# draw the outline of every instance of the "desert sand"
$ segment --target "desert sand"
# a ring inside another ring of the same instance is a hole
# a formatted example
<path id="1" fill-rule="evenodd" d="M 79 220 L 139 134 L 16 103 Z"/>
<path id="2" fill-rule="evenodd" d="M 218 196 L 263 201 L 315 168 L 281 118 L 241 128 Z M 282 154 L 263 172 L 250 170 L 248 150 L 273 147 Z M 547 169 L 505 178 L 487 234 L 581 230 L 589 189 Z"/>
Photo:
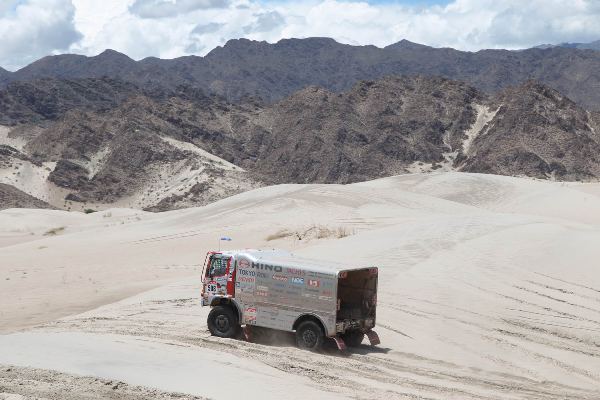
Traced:
<path id="1" fill-rule="evenodd" d="M 554 399 L 600 399 L 600 188 L 599 184 L 563 183 L 477 174 L 439 173 L 406 175 L 349 185 L 279 185 L 250 191 L 204 207 L 155 214 L 123 209 L 86 214 L 41 210 L 5 210 L 0 213 L 0 390 L 6 398 L 56 397 L 56 389 L 73 390 L 84 398 L 106 398 L 108 387 L 121 398 L 175 398 L 179 392 L 191 398 L 301 398 Z M 375 348 L 363 344 L 344 357 L 331 348 L 318 355 L 296 349 L 287 334 L 271 345 L 211 337 L 206 328 L 207 308 L 199 307 L 199 274 L 206 251 L 218 248 L 283 248 L 308 257 L 381 267 L 377 328 L 383 344 Z M 232 237 L 232 242 L 218 242 L 221 235 Z"/>

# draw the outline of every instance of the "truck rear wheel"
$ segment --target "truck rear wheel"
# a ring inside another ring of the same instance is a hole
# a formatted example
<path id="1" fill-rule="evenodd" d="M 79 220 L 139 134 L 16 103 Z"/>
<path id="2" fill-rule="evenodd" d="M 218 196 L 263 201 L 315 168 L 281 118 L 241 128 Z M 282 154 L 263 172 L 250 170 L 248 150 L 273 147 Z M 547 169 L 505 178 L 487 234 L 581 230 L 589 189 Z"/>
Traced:
<path id="1" fill-rule="evenodd" d="M 215 306 L 209 313 L 207 321 L 208 328 L 212 335 L 224 338 L 231 338 L 236 336 L 239 330 L 239 324 L 238 319 L 231 307 L 223 306 Z"/>
<path id="2" fill-rule="evenodd" d="M 310 321 L 301 322 L 296 331 L 296 343 L 299 348 L 314 351 L 318 351 L 321 347 L 323 343 L 324 339 L 324 334 L 322 328 L 316 322 L 308 320 Z"/>
<path id="3" fill-rule="evenodd" d="M 362 342 L 364 338 L 364 333 L 360 331 L 350 331 L 341 335 L 342 338 L 347 346 L 351 347 L 355 347 L 359 346 Z"/>

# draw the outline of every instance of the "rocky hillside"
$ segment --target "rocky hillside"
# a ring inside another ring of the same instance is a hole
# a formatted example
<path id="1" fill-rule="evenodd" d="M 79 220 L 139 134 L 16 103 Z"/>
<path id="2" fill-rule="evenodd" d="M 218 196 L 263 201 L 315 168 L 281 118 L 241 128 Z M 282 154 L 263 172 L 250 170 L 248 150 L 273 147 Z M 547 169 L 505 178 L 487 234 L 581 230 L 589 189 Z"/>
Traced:
<path id="1" fill-rule="evenodd" d="M 122 81 L 105 78 L 62 81 L 42 80 L 38 89 L 35 83 L 13 84 L 0 93 L 0 98 L 10 99 L 4 113 L 3 118 L 13 125 L 0 126 L 0 181 L 56 207 L 68 209 L 102 208 L 118 206 L 162 210 L 205 204 L 264 184 L 317 182 L 324 183 L 346 183 L 409 172 L 444 170 L 458 170 L 563 180 L 594 180 L 600 178 L 600 114 L 588 112 L 557 91 L 533 81 L 489 95 L 461 82 L 426 76 L 392 77 L 360 82 L 347 91 L 336 93 L 320 87 L 309 87 L 271 105 L 249 98 L 233 103 L 188 87 L 150 91 Z M 14 90 L 17 86 L 31 90 Z"/>
<path id="2" fill-rule="evenodd" d="M 361 82 L 347 92 L 337 94 L 318 87 L 309 87 L 273 105 L 262 113 L 262 125 L 270 129 L 270 138 L 263 145 L 254 169 L 266 179 L 272 179 L 278 182 L 326 182 L 348 183 L 406 172 L 406 168 L 417 162 L 434 164 L 446 162 L 446 155 L 461 147 L 463 133 L 475 122 L 476 112 L 472 105 L 483 101 L 484 96 L 466 84 L 441 78 L 418 77 L 390 77 L 375 81 Z"/>
<path id="3" fill-rule="evenodd" d="M 490 93 L 534 79 L 554 88 L 588 109 L 600 111 L 600 52 L 558 47 L 543 49 L 535 48 L 522 51 L 484 50 L 473 53 L 446 48 L 435 48 L 402 41 L 382 49 L 374 46 L 353 46 L 341 44 L 326 38 L 286 39 L 273 44 L 242 39 L 229 41 L 225 46 L 216 48 L 204 57 L 191 56 L 168 60 L 149 58 L 136 62 L 122 54 L 109 50 L 95 57 L 64 55 L 46 57 L 10 75 L 9 80 L 27 81 L 47 77 L 75 79 L 106 76 L 132 82 L 144 87 L 162 87 L 173 88 L 184 84 L 237 101 L 246 95 L 258 96 L 268 102 L 277 101 L 309 86 L 318 86 L 334 92 L 347 91 L 360 80 L 375 79 L 389 75 L 426 74 L 464 81 L 480 90 Z"/>
<path id="4" fill-rule="evenodd" d="M 8 71 L 0 67 L 0 85 L 5 85 L 11 78 L 12 74 Z"/>
<path id="5" fill-rule="evenodd" d="M 132 83 L 104 78 L 95 79 L 65 80 L 47 78 L 31 81 L 10 83 L 5 89 L 0 91 L 0 125 L 13 125 L 27 123 L 38 123 L 48 120 L 55 120 L 63 116 L 69 109 L 83 109 L 93 111 L 104 111 L 112 109 L 131 96 L 143 92 Z"/>
<path id="6" fill-rule="evenodd" d="M 492 102 L 497 111 L 486 127 L 474 138 L 466 159 L 460 166 L 460 170 L 507 175 L 518 175 L 565 180 L 587 180 L 600 178 L 600 133 L 597 123 L 590 113 L 577 106 L 573 101 L 554 90 L 535 82 L 529 82 L 521 86 L 508 89 L 495 96 Z"/>
<path id="7" fill-rule="evenodd" d="M 12 208 L 28 208 L 49 209 L 54 208 L 47 203 L 42 201 L 7 184 L 0 183 L 0 210 Z"/>
<path id="8" fill-rule="evenodd" d="M 556 45 L 550 44 L 544 44 L 535 47 L 541 49 L 555 48 L 553 47 L 573 48 L 587 50 L 596 50 L 596 51 L 600 50 L 600 39 L 595 41 L 586 43 L 579 43 L 577 42 L 573 43 L 569 42 L 557 44 Z"/>

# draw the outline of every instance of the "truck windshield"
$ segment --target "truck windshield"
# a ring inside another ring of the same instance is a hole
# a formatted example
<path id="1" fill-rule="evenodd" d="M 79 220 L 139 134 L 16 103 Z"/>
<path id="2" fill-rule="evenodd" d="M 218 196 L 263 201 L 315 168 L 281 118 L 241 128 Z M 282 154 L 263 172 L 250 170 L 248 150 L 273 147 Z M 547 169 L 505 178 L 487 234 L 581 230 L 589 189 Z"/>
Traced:
<path id="1" fill-rule="evenodd" d="M 228 258 L 222 258 L 218 256 L 214 255 L 216 256 L 212 256 L 210 260 L 209 277 L 220 276 L 221 276 L 225 275 L 226 271 Z"/>

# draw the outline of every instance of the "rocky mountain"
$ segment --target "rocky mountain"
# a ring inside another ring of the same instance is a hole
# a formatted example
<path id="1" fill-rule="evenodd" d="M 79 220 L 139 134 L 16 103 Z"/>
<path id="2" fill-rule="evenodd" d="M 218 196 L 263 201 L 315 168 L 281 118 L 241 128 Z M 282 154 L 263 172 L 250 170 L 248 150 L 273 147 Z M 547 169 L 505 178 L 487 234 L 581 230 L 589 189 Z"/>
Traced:
<path id="1" fill-rule="evenodd" d="M 45 78 L 32 81 L 18 81 L 8 84 L 6 88 L 0 91 L 0 125 L 11 125 L 27 123 L 37 123 L 47 120 L 55 120 L 64 115 L 67 111 L 75 108 L 93 111 L 104 111 L 114 108 L 126 99 L 135 94 L 142 93 L 141 89 L 131 83 L 105 78 L 99 78 L 72 80 L 65 80 L 49 78 Z"/>
<path id="2" fill-rule="evenodd" d="M 12 74 L 8 71 L 0 67 L 0 86 L 2 86 L 6 84 L 10 79 Z"/>
<path id="3" fill-rule="evenodd" d="M 28 208 L 49 209 L 54 208 L 47 203 L 40 200 L 7 184 L 0 183 L 0 210 L 12 208 Z"/>
<path id="4" fill-rule="evenodd" d="M 76 80 L 42 80 L 33 97 L 30 90 L 15 90 L 12 85 L 0 92 L 0 98 L 10 100 L 4 110 L 22 110 L 10 115 L 12 125 L 0 126 L 0 181 L 57 207 L 67 209 L 104 208 L 118 206 L 162 210 L 205 204 L 264 184 L 281 183 L 347 183 L 407 172 L 452 170 L 526 176 L 563 180 L 591 180 L 600 178 L 600 120 L 598 113 L 590 113 L 559 92 L 545 85 L 532 81 L 490 95 L 462 82 L 436 77 L 417 75 L 361 81 L 347 91 L 337 92 L 312 85 L 270 105 L 248 97 L 235 102 L 185 86 L 167 90 L 147 90 L 119 80 L 88 78 Z M 51 112 L 39 105 L 53 104 L 61 99 Z"/>
<path id="5" fill-rule="evenodd" d="M 521 86 L 504 90 L 492 99 L 493 107 L 497 107 L 494 116 L 482 130 L 473 138 L 470 151 L 465 154 L 466 160 L 457 163 L 457 167 L 462 171 L 480 172 L 505 175 L 517 175 L 564 180 L 587 180 L 600 178 L 600 127 L 597 120 L 591 114 L 557 91 L 535 82 L 528 82 Z"/>
<path id="6" fill-rule="evenodd" d="M 215 141 L 215 149 L 228 145 L 201 129 L 210 129 L 209 115 L 213 113 L 212 108 L 225 107 L 218 100 L 204 97 L 193 97 L 193 93 L 179 92 L 179 97 L 153 99 L 134 91 L 128 99 L 109 110 L 71 108 L 58 120 L 44 120 L 42 124 L 28 124 L 4 128 L 4 133 L 0 130 L 0 142 L 11 150 L 5 163 L 5 171 L 10 171 L 3 180 L 58 207 L 77 209 L 103 207 L 107 205 L 153 209 L 175 208 L 208 203 L 260 185 L 241 168 L 182 139 L 187 134 L 200 137 L 207 135 Z M 196 125 L 186 126 L 187 118 L 192 118 Z M 117 88 L 122 82 L 112 82 Z"/>
<path id="7" fill-rule="evenodd" d="M 475 120 L 476 112 L 472 105 L 483 101 L 484 96 L 466 84 L 441 78 L 415 77 L 388 77 L 380 80 L 360 82 L 349 91 L 337 94 L 318 87 L 309 87 L 275 104 L 263 113 L 263 126 L 269 126 L 271 135 L 264 143 L 254 169 L 266 179 L 273 179 L 277 182 L 324 182 L 348 183 L 406 172 L 406 168 L 416 162 L 434 164 L 446 162 L 448 154 L 459 148 L 462 142 L 462 136 Z"/>
<path id="8" fill-rule="evenodd" d="M 257 96 L 270 103 L 280 100 L 308 86 L 318 86 L 337 93 L 349 89 L 359 81 L 375 79 L 390 75 L 433 75 L 466 82 L 480 90 L 490 93 L 534 79 L 554 88 L 588 109 L 600 111 L 600 53 L 560 47 L 545 49 L 534 48 L 521 51 L 485 50 L 472 53 L 446 48 L 434 48 L 404 41 L 383 48 L 345 45 L 328 38 L 309 38 L 305 39 L 286 39 L 273 44 L 242 39 L 228 41 L 226 45 L 214 49 L 204 57 L 191 56 L 168 60 L 149 58 L 136 62 L 121 54 L 108 50 L 95 57 L 68 55 L 46 57 L 10 75 L 11 80 L 27 81 L 44 77 L 65 78 L 96 78 L 106 76 L 134 83 L 143 87 L 173 88 L 184 85 L 200 88 L 206 92 L 220 95 L 230 101 L 238 101 L 246 95 Z"/>
<path id="9" fill-rule="evenodd" d="M 569 43 L 567 42 L 554 45 L 552 44 L 545 44 L 537 46 L 534 48 L 546 49 L 555 47 L 570 48 L 581 49 L 596 50 L 600 50 L 600 39 L 592 42 L 586 43 Z"/>

